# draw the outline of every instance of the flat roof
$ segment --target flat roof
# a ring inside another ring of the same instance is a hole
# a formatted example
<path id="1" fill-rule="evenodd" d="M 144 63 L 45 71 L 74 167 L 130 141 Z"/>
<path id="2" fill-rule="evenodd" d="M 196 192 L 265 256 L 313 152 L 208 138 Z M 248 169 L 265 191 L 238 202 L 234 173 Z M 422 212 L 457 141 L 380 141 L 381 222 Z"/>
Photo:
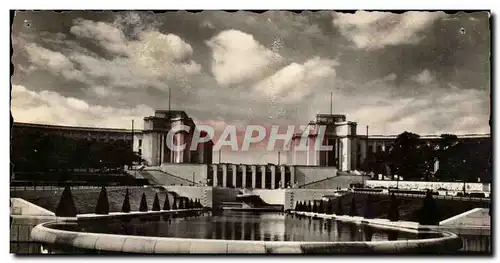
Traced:
<path id="1" fill-rule="evenodd" d="M 32 123 L 14 122 L 12 126 L 12 127 L 16 127 L 37 128 L 42 129 L 65 130 L 82 131 L 95 132 L 109 132 L 128 133 L 132 133 L 132 129 L 110 128 L 89 127 L 81 126 L 72 126 L 56 125 L 40 124 Z M 139 133 L 143 131 L 141 130 L 135 130 L 134 128 L 134 133 Z"/>

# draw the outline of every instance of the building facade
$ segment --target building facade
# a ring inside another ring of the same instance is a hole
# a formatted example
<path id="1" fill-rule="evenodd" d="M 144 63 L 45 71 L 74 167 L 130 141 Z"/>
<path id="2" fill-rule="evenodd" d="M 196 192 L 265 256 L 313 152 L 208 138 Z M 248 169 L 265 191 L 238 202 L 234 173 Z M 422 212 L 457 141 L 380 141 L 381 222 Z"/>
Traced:
<path id="1" fill-rule="evenodd" d="M 363 163 L 367 157 L 371 154 L 390 151 L 398 135 L 359 135 L 356 133 L 357 127 L 357 122 L 346 121 L 346 115 L 318 114 L 315 120 L 310 122 L 307 126 L 306 133 L 298 133 L 293 136 L 288 157 L 289 164 L 294 165 L 299 165 L 329 167 L 333 166 L 342 171 L 355 170 L 360 170 Z M 462 135 L 457 135 L 457 139 L 462 143 L 469 144 L 491 143 L 491 139 L 490 134 L 466 134 Z M 441 135 L 421 135 L 418 139 L 428 144 L 438 147 L 441 141 Z M 320 145 L 325 146 L 330 146 L 332 150 L 323 150 L 318 147 Z M 323 126 L 323 132 L 319 129 Z M 302 150 L 305 144 L 306 150 Z"/>
<path id="2" fill-rule="evenodd" d="M 360 155 L 365 151 L 360 151 L 359 144 L 359 139 L 356 133 L 357 126 L 356 122 L 347 121 L 345 115 L 318 114 L 315 120 L 310 122 L 305 133 L 298 133 L 293 136 L 290 149 L 290 153 L 293 165 L 302 165 L 317 166 L 336 167 L 340 170 L 353 170 L 357 168 L 359 162 L 366 157 Z M 330 147 L 330 150 L 324 150 L 319 147 L 320 145 L 324 147 Z M 308 149 L 304 152 L 304 146 Z M 319 127 L 323 127 L 323 130 Z"/>
<path id="3" fill-rule="evenodd" d="M 285 176 L 292 166 L 335 168 L 342 171 L 353 170 L 359 170 L 368 154 L 389 151 L 398 135 L 360 135 L 356 133 L 358 123 L 347 120 L 346 115 L 318 114 L 315 120 L 310 122 L 307 126 L 307 133 L 298 133 L 293 136 L 287 158 L 287 166 L 271 165 L 250 165 L 244 166 L 236 164 L 224 164 L 212 165 L 213 145 L 212 141 L 201 144 L 192 150 L 190 144 L 194 134 L 199 133 L 194 122 L 184 111 L 156 110 L 153 116 L 144 117 L 144 130 L 98 128 L 18 123 L 13 124 L 11 135 L 17 139 L 29 136 L 42 136 L 52 134 L 56 134 L 76 139 L 83 139 L 104 142 L 108 141 L 123 140 L 130 144 L 134 151 L 141 156 L 147 166 L 161 166 L 161 164 L 208 164 L 209 168 L 207 179 L 213 180 L 214 185 L 231 185 L 234 173 L 241 176 L 241 184 L 250 185 L 261 183 L 259 176 L 252 176 L 256 174 L 264 174 L 269 180 L 263 180 L 274 187 L 281 181 L 286 181 L 285 185 L 296 180 Z M 460 142 L 469 144 L 486 143 L 491 143 L 491 138 L 489 134 L 466 134 L 457 136 Z M 168 134 L 170 130 L 180 126 L 185 125 L 191 128 L 187 131 L 176 132 L 172 138 L 175 145 L 187 145 L 183 150 L 176 151 L 167 146 Z M 441 135 L 421 135 L 420 139 L 434 145 L 439 145 Z M 318 145 L 331 146 L 330 150 L 318 149 Z M 324 132 L 320 132 L 321 127 L 325 127 Z M 304 150 L 298 149 L 305 146 Z"/>
<path id="4" fill-rule="evenodd" d="M 144 117 L 144 127 L 140 134 L 136 134 L 137 144 L 134 143 L 134 151 L 139 152 L 144 160 L 146 165 L 153 166 L 158 166 L 164 163 L 202 163 L 207 164 L 212 163 L 212 154 L 213 142 L 211 141 L 199 144 L 193 151 L 191 148 L 191 142 L 194 134 L 199 133 L 194 122 L 184 111 L 156 110 L 154 116 Z M 188 126 L 190 131 L 181 131 L 174 133 L 171 143 L 177 146 L 185 145 L 184 149 L 180 150 L 176 150 L 169 146 L 169 139 L 168 134 L 171 129 L 178 128 L 183 125 Z"/>

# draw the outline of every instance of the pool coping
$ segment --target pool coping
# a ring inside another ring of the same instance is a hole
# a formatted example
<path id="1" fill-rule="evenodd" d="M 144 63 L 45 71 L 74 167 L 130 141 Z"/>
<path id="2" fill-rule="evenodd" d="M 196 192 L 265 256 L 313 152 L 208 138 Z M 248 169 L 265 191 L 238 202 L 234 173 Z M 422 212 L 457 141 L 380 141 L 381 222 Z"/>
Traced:
<path id="1" fill-rule="evenodd" d="M 92 233 L 61 230 L 50 228 L 51 225 L 65 223 L 52 221 L 40 224 L 33 228 L 31 235 L 32 240 L 43 243 L 68 246 L 85 249 L 121 253 L 162 254 L 188 254 L 199 253 L 206 254 L 210 253 L 221 254 L 264 254 L 269 253 L 274 254 L 333 253 L 381 253 L 385 254 L 406 253 L 418 253 L 427 249 L 435 251 L 456 251 L 462 247 L 461 239 L 456 234 L 445 231 L 438 231 L 443 236 L 425 239 L 382 241 L 337 241 L 331 242 L 297 241 L 263 241 L 241 240 L 199 239 L 168 237 L 137 236 L 110 234 Z M 379 228 L 383 228 L 385 221 L 381 221 L 366 219 L 361 220 L 352 218 L 351 222 L 359 222 Z M 401 226 L 396 227 L 392 223 L 384 226 L 402 231 L 416 231 L 410 227 Z M 337 218 L 342 221 L 350 221 L 346 218 Z"/>

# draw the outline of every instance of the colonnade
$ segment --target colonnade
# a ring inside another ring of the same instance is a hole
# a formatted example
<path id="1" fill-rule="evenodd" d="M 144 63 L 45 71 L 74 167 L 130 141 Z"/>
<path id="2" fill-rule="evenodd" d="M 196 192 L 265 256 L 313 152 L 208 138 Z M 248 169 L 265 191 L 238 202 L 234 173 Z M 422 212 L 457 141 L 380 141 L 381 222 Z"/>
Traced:
<path id="1" fill-rule="evenodd" d="M 269 189 L 289 188 L 293 186 L 295 182 L 295 167 L 282 165 L 279 166 L 275 165 L 253 165 L 219 164 L 212 164 L 208 176 L 213 186 L 231 187 L 240 188 Z"/>

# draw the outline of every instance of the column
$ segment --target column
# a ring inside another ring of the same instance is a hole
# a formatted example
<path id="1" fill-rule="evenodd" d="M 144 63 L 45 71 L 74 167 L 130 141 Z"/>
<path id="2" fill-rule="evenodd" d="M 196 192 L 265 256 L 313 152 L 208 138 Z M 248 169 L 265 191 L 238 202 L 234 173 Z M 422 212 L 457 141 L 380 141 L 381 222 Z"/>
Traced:
<path id="1" fill-rule="evenodd" d="M 257 166 L 253 165 L 251 167 L 252 188 L 255 189 L 256 187 L 256 179 L 257 175 L 256 171 L 256 167 Z"/>
<path id="2" fill-rule="evenodd" d="M 375 141 L 373 141 L 373 142 L 372 146 L 373 144 L 372 151 L 374 153 L 376 153 L 377 142 Z"/>
<path id="3" fill-rule="evenodd" d="M 367 146 L 368 148 L 367 143 L 369 141 L 360 139 L 359 141 L 361 148 L 360 146 L 361 153 L 360 164 L 357 165 L 359 165 L 363 163 L 366 158 L 367 154 Z"/>
<path id="4" fill-rule="evenodd" d="M 270 165 L 271 171 L 271 189 L 275 189 L 276 177 L 275 179 L 276 175 L 276 166 L 272 165 L 271 167 Z"/>
<path id="5" fill-rule="evenodd" d="M 261 175 L 262 179 L 261 184 L 261 188 L 264 189 L 266 188 L 265 185 L 266 187 L 265 183 L 266 175 L 265 177 L 266 172 L 266 168 L 267 169 L 265 165 L 261 165 Z"/>
<path id="6" fill-rule="evenodd" d="M 385 142 L 382 142 L 382 152 L 385 152 Z"/>
<path id="7" fill-rule="evenodd" d="M 280 174 L 282 175 L 280 175 L 282 183 L 281 187 L 285 188 L 287 187 L 287 183 L 289 182 L 286 181 L 285 170 L 285 166 L 283 165 L 281 166 L 280 167 Z"/>
<path id="8" fill-rule="evenodd" d="M 342 171 L 350 170 L 350 149 L 349 140 L 347 137 L 341 139 L 341 149 L 342 157 L 341 164 L 340 166 Z"/>
<path id="9" fill-rule="evenodd" d="M 227 164 L 222 164 L 223 179 L 223 183 L 222 185 L 223 187 L 227 187 Z"/>
<path id="10" fill-rule="evenodd" d="M 294 187 L 295 183 L 295 166 L 290 166 L 290 176 L 291 186 Z"/>
<path id="11" fill-rule="evenodd" d="M 213 177 L 212 182 L 213 180 L 212 186 L 217 186 L 218 182 L 218 176 L 217 178 L 218 170 L 218 166 L 217 164 L 213 164 L 212 166 L 213 170 Z"/>
<path id="12" fill-rule="evenodd" d="M 246 177 L 247 179 L 246 175 L 247 177 L 246 173 L 247 167 L 248 166 L 244 165 L 239 166 L 242 168 L 242 188 L 246 188 Z"/>
<path id="13" fill-rule="evenodd" d="M 236 189 L 237 182 L 236 184 L 237 171 L 237 167 L 234 163 L 232 166 L 233 170 L 232 168 L 232 183 Z"/>

